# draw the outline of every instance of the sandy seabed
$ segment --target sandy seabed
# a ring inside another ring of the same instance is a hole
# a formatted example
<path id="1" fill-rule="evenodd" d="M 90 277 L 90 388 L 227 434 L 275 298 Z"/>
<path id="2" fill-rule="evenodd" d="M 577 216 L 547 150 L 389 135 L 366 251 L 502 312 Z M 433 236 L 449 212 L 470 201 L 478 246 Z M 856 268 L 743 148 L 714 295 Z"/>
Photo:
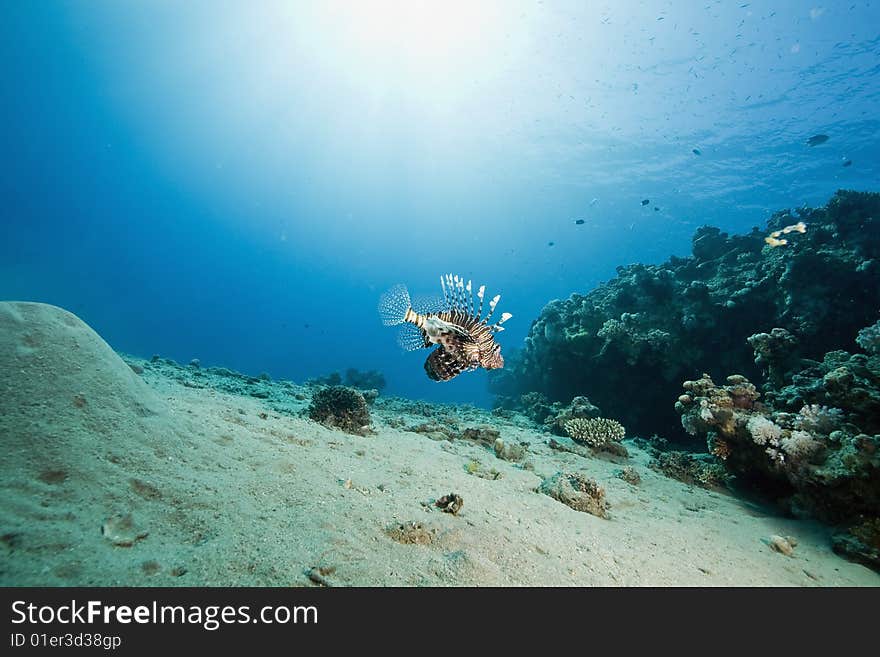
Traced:
<path id="1" fill-rule="evenodd" d="M 120 356 L 78 318 L 64 310 L 41 304 L 0 302 L 0 438 L 4 454 L 0 468 L 0 585 L 268 586 L 635 585 L 879 586 L 880 574 L 832 553 L 829 527 L 786 517 L 728 494 L 683 484 L 647 468 L 651 456 L 628 440 L 629 457 L 578 454 L 551 449 L 548 438 L 525 421 L 498 417 L 479 409 L 378 398 L 372 409 L 372 433 L 361 437 L 327 428 L 304 417 L 313 389 L 295 384 Z M 558 472 L 581 473 L 603 486 L 609 506 L 607 519 L 577 511 L 538 491 L 542 481 Z M 526 458 L 518 463 L 497 458 L 491 445 L 468 439 L 437 440 L 438 434 L 407 430 L 426 423 L 496 428 L 506 445 L 527 445 Z M 457 515 L 441 512 L 433 502 L 447 493 L 458 493 L 465 503 Z M 796 546 L 789 557 L 768 544 L 772 535 L 791 537 Z M 629 464 L 642 480 L 635 486 L 617 476 Z M 495 469 L 500 476 L 486 479 L 473 473 Z"/>

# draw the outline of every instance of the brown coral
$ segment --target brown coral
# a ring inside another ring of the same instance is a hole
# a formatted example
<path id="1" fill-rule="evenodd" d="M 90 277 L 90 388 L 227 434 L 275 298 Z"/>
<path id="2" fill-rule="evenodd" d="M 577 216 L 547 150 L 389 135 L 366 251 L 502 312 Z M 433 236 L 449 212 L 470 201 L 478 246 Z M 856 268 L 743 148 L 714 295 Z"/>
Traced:
<path id="1" fill-rule="evenodd" d="M 316 392 L 308 409 L 308 414 L 310 418 L 327 426 L 335 427 L 349 433 L 363 435 L 369 432 L 370 416 L 367 404 L 362 394 L 355 389 L 343 386 L 329 386 Z"/>

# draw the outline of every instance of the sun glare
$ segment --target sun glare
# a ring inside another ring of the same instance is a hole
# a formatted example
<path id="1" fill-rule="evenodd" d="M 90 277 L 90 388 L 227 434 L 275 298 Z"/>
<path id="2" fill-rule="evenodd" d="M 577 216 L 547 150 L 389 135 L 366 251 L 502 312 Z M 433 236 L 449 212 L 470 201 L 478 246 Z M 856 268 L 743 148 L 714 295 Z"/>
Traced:
<path id="1" fill-rule="evenodd" d="M 342 64 L 357 78 L 357 82 L 375 88 L 406 90 L 429 96 L 456 96 L 467 90 L 467 80 L 477 80 L 493 74 L 498 67 L 504 52 L 503 11 L 491 2 L 373 0 L 369 2 L 334 2 L 324 5 L 325 16 L 321 22 L 330 38 L 337 43 L 337 54 L 343 56 Z"/>

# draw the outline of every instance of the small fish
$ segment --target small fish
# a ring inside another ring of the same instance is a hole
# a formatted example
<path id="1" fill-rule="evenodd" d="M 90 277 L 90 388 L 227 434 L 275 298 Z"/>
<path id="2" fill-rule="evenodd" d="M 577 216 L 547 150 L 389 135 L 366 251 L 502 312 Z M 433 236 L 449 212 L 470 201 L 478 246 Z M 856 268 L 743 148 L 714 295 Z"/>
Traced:
<path id="1" fill-rule="evenodd" d="M 551 241 L 549 241 L 547 245 L 549 246 L 547 247 L 553 247 L 555 244 L 555 242 Z"/>
<path id="2" fill-rule="evenodd" d="M 802 221 L 800 221 L 795 224 L 784 227 L 781 231 L 773 231 L 775 232 L 770 234 L 777 238 L 781 234 L 788 234 L 793 232 L 797 232 L 802 234 L 806 232 L 807 225 Z"/>
<path id="3" fill-rule="evenodd" d="M 693 150 L 692 148 L 692 153 L 698 156 L 699 156 L 702 154 L 700 149 L 696 148 L 694 148 Z"/>
<path id="4" fill-rule="evenodd" d="M 438 311 L 421 313 L 414 310 L 406 287 L 400 283 L 381 295 L 378 309 L 385 326 L 404 325 L 397 341 L 404 350 L 411 350 L 438 345 L 425 361 L 424 368 L 429 378 L 436 381 L 448 381 L 463 372 L 483 368 L 488 370 L 504 368 L 500 345 L 495 341 L 494 334 L 503 330 L 502 324 L 513 316 L 504 312 L 496 323 L 489 324 L 500 298 L 499 294 L 489 300 L 489 313 L 482 318 L 485 292 L 485 285 L 480 286 L 476 294 L 479 304 L 474 303 L 472 283 L 456 275 L 446 274 L 440 280 L 444 298 Z"/>
<path id="5" fill-rule="evenodd" d="M 586 221 L 582 219 L 578 219 L 573 222 L 577 225 L 583 225 L 585 222 Z"/>
<path id="6" fill-rule="evenodd" d="M 660 208 L 656 206 L 655 205 L 654 210 L 655 212 L 659 212 L 660 210 Z"/>
<path id="7" fill-rule="evenodd" d="M 642 206 L 646 206 L 650 204 L 650 199 L 644 199 L 640 202 Z"/>
<path id="8" fill-rule="evenodd" d="M 842 164 L 843 167 L 848 167 L 852 165 L 852 160 L 846 159 Z"/>
<path id="9" fill-rule="evenodd" d="M 818 134 L 809 138 L 806 142 L 808 146 L 813 147 L 819 145 L 828 141 L 830 136 L 822 134 Z"/>
<path id="10" fill-rule="evenodd" d="M 788 239 L 779 239 L 772 235 L 765 237 L 765 241 L 771 248 L 775 248 L 779 246 L 788 245 Z"/>

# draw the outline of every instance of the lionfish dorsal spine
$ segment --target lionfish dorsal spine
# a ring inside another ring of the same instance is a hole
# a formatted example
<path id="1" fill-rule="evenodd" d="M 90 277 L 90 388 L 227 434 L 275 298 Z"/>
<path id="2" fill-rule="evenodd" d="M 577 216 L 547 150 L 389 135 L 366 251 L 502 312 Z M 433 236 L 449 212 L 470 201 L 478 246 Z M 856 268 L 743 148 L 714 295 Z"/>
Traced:
<path id="1" fill-rule="evenodd" d="M 485 319 L 486 323 L 488 323 L 488 321 L 492 316 L 502 295 L 498 294 L 490 300 L 489 307 L 489 312 Z"/>
<path id="2" fill-rule="evenodd" d="M 464 279 L 455 274 L 453 278 L 454 288 L 453 309 L 466 312 L 468 308 L 465 296 L 465 292 Z"/>
<path id="3" fill-rule="evenodd" d="M 474 308 L 472 290 L 472 281 L 469 279 L 465 287 L 467 301 L 468 303 L 468 314 L 472 317 L 474 313 Z"/>
<path id="4" fill-rule="evenodd" d="M 511 318 L 512 314 L 508 312 L 504 312 L 501 316 L 500 320 L 496 323 L 490 327 L 494 331 L 499 332 L 504 330 L 502 324 Z"/>
<path id="5" fill-rule="evenodd" d="M 445 299 L 447 308 L 450 309 L 454 306 L 455 300 L 455 285 L 452 274 L 447 274 L 443 276 L 445 281 L 444 288 Z"/>
<path id="6" fill-rule="evenodd" d="M 481 285 L 478 290 L 477 294 L 479 301 L 479 307 L 476 315 L 476 319 L 479 320 L 482 314 L 483 304 L 484 301 L 485 285 Z"/>

